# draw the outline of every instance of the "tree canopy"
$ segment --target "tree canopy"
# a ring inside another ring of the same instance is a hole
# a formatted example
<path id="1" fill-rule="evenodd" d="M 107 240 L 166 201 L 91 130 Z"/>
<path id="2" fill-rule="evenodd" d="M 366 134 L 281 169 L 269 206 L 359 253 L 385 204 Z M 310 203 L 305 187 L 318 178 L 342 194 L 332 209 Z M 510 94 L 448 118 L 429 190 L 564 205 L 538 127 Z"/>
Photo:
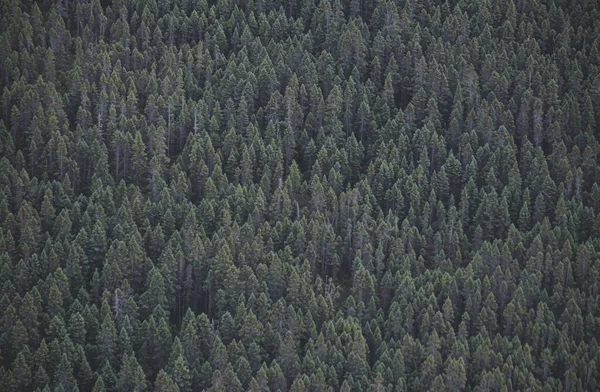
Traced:
<path id="1" fill-rule="evenodd" d="M 592 391 L 600 389 L 600 10 L 594 1 L 336 0 L 80 0 L 0 0 L 0 375 L 1 390 L 51 392 L 332 391 Z"/>

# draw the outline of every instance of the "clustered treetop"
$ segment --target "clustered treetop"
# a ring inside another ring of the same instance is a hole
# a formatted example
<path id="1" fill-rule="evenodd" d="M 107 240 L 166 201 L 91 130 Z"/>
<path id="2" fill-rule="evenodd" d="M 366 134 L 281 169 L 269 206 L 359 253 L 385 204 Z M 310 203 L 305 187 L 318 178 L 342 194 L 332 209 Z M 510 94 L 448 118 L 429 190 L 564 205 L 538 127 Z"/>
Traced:
<path id="1" fill-rule="evenodd" d="M 0 390 L 67 392 L 316 391 L 594 391 L 600 388 L 600 10 L 595 1 L 288 0 L 0 0 Z"/>

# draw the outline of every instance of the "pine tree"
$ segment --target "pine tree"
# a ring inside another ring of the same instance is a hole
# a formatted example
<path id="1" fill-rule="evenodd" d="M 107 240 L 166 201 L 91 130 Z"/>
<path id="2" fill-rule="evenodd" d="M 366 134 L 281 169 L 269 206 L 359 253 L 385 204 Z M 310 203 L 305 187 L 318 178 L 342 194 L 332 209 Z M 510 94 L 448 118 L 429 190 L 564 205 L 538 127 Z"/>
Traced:
<path id="1" fill-rule="evenodd" d="M 165 294 L 165 284 L 164 279 L 161 273 L 157 268 L 153 268 L 149 273 L 146 285 L 147 289 L 141 297 L 141 301 L 146 312 L 148 313 L 153 311 L 158 306 L 164 307 L 166 305 L 167 301 Z"/>
<path id="2" fill-rule="evenodd" d="M 102 376 L 99 376 L 96 381 L 92 390 L 92 392 L 105 392 L 106 390 Z"/>
<path id="3" fill-rule="evenodd" d="M 178 392 L 179 390 L 177 385 L 167 373 L 162 369 L 158 374 L 157 378 L 154 384 L 154 390 L 162 392 Z"/>
<path id="4" fill-rule="evenodd" d="M 12 370 L 12 376 L 17 386 L 18 390 L 27 390 L 31 383 L 31 377 L 32 375 L 30 367 L 27 362 L 23 353 L 23 351 L 21 351 L 13 363 Z"/>
<path id="5" fill-rule="evenodd" d="M 116 361 L 117 335 L 115 323 L 110 315 L 106 315 L 103 320 L 97 337 L 98 355 L 98 362 L 103 364 L 106 360 L 110 365 L 114 366 Z"/>
<path id="6" fill-rule="evenodd" d="M 191 375 L 187 364 L 185 359 L 180 354 L 175 361 L 173 371 L 173 379 L 176 384 L 180 392 L 188 391 L 187 392 L 191 391 Z"/>
<path id="7" fill-rule="evenodd" d="M 122 359 L 121 369 L 119 373 L 116 386 L 118 390 L 124 391 L 126 390 L 143 391 L 147 389 L 147 384 L 146 377 L 142 368 L 138 363 L 136 357 L 132 354 L 130 355 L 126 354 Z"/>
<path id="8" fill-rule="evenodd" d="M 73 372 L 73 365 L 69 359 L 67 353 L 63 353 L 60 361 L 56 367 L 54 374 L 54 379 L 57 385 L 61 387 L 65 390 L 72 390 L 77 384 Z"/>
<path id="9" fill-rule="evenodd" d="M 300 359 L 297 353 L 296 348 L 296 344 L 292 335 L 288 330 L 280 346 L 279 352 L 280 350 L 278 361 L 281 365 L 284 375 L 289 382 L 295 379 L 300 367 Z"/>

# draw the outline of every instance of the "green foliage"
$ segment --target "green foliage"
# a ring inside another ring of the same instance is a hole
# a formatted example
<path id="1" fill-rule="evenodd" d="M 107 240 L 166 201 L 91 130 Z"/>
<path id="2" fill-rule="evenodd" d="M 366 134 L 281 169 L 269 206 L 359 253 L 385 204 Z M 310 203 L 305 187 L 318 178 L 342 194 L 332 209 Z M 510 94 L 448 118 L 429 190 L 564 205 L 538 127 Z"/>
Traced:
<path id="1" fill-rule="evenodd" d="M 34 2 L 17 0 L 0 3 L 0 378 L 1 389 L 20 391 L 214 391 L 597 390 L 600 386 L 598 367 L 600 248 L 600 93 L 599 8 L 594 2 L 332 1 L 134 1 Z"/>

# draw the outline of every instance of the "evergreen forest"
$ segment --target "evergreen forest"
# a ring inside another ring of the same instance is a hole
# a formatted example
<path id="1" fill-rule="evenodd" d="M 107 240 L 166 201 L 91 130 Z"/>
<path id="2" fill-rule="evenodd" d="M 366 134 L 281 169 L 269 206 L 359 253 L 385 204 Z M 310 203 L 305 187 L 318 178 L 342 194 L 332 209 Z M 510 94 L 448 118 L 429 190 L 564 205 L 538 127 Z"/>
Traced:
<path id="1" fill-rule="evenodd" d="M 600 2 L 585 0 L 0 0 L 0 391 L 75 392 L 205 392 L 599 391 L 600 383 Z"/>

